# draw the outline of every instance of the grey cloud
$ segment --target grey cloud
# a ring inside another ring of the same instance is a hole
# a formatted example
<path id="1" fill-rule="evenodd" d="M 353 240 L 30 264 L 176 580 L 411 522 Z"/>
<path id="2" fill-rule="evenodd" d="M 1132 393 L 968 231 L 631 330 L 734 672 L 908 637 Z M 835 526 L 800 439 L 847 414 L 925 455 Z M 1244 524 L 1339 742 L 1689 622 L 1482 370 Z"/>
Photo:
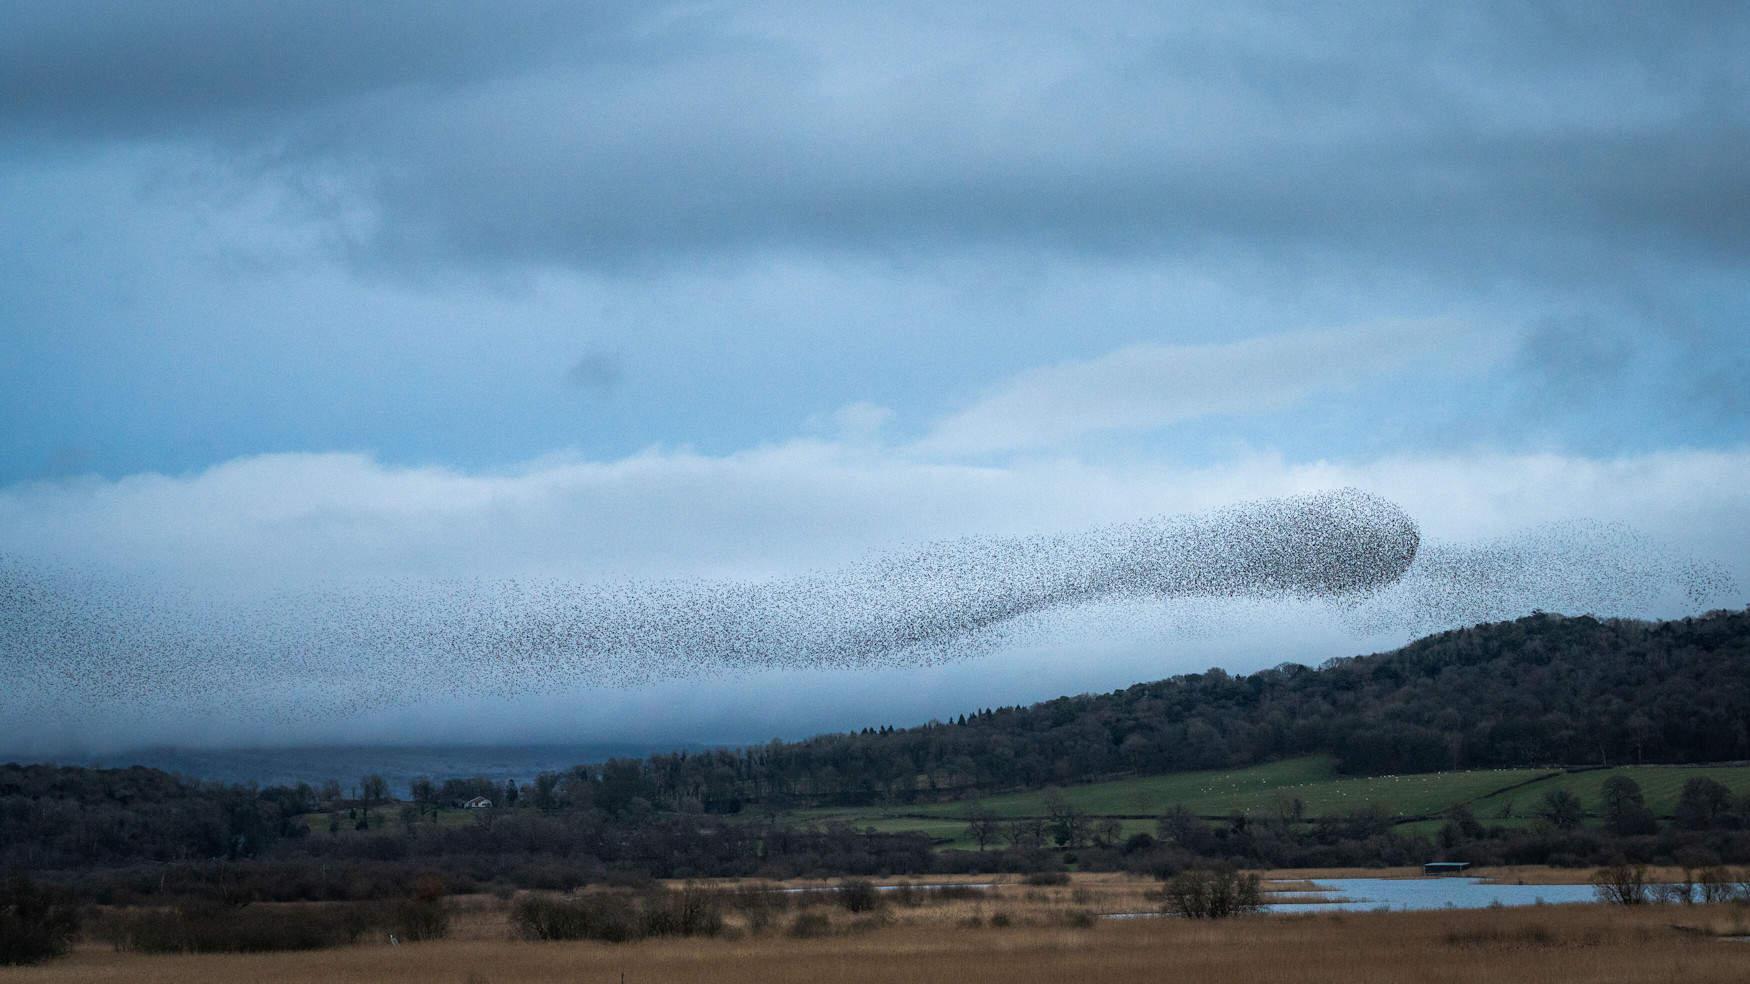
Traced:
<path id="1" fill-rule="evenodd" d="M 994 389 L 973 405 L 942 422 L 919 446 L 924 451 L 973 452 L 1065 441 L 1108 430 L 1147 429 L 1201 416 L 1253 412 L 1294 404 L 1317 392 L 1339 388 L 1438 353 L 1449 368 L 1460 362 L 1459 339 L 1473 351 L 1488 348 L 1487 341 L 1447 323 L 1378 324 L 1332 331 L 1286 333 L 1222 344 L 1189 346 L 1133 345 L 1091 360 L 1030 371 Z"/>
<path id="2" fill-rule="evenodd" d="M 536 3 L 499 5 L 488 18 L 458 4 L 377 6 L 232 4 L 132 8 L 105 20 L 93 5 L 25 5 L 0 50 L 0 116 L 18 121 L 105 121 L 119 132 L 221 133 L 239 110 L 264 113 L 281 125 L 263 145 L 292 165 L 341 162 L 353 167 L 382 208 L 381 247 L 403 255 L 595 265 L 754 249 L 886 250 L 991 244 L 1096 252 L 1340 251 L 1485 275 L 1544 269 L 1589 279 L 1624 256 L 1689 252 L 1741 263 L 1750 235 L 1750 126 L 1743 108 L 1750 72 L 1750 10 L 1735 5 L 1425 4 L 1354 13 L 1252 6 L 1097 4 L 996 15 L 976 5 L 882 9 L 769 4 L 734 8 Z"/>
<path id="3" fill-rule="evenodd" d="M 563 0 L 525 0 L 488 7 L 449 0 L 395 0 L 366 4 L 321 0 L 286 4 L 263 0 L 187 0 L 175 3 L 106 3 L 99 0 L 19 0 L 0 16 L 0 130 L 80 136 L 213 136 L 246 121 L 277 127 L 314 106 L 399 85 L 435 91 L 521 71 L 550 58 L 588 60 L 635 44 L 626 34 L 635 5 L 623 2 L 568 3 Z"/>
<path id="4" fill-rule="evenodd" d="M 1517 360 L 1520 369 L 1531 377 L 1535 384 L 1552 398 L 1570 400 L 1576 397 L 1591 395 L 1617 377 L 1628 367 L 1634 355 L 1632 338 L 1618 326 L 1596 317 L 1569 316 L 1544 319 L 1530 327 L 1521 340 Z"/>
<path id="5" fill-rule="evenodd" d="M 1743 395 L 1749 381 L 1740 329 L 1730 318 L 1706 319 L 1670 305 L 1634 312 L 1594 308 L 1532 321 L 1520 336 L 1509 369 L 1511 409 L 1496 425 L 1514 434 L 1532 434 L 1545 441 L 1559 431 L 1569 441 L 1600 451 L 1658 440 L 1692 440 L 1711 433 L 1734 443 L 1742 432 L 1744 414 L 1750 407 Z"/>
<path id="6" fill-rule="evenodd" d="M 1567 315 L 1539 320 L 1528 329 L 1519 343 L 1519 361 L 1523 367 L 1552 382 L 1569 387 L 1588 387 L 1607 380 L 1621 372 L 1635 356 L 1633 341 L 1622 327 L 1607 320 L 1589 315 Z"/>
<path id="7" fill-rule="evenodd" d="M 1313 118 L 1238 141 L 1208 143 L 1146 119 L 1085 118 L 1080 103 L 1054 103 L 997 122 L 935 108 L 935 120 L 839 119 L 832 108 L 785 92 L 764 108 L 737 104 L 746 93 L 702 91 L 649 110 L 635 124 L 621 119 L 625 107 L 587 101 L 567 124 L 563 106 L 548 107 L 549 127 L 477 107 L 487 139 L 450 143 L 457 117 L 447 107 L 412 122 L 394 159 L 425 162 L 383 177 L 376 189 L 390 216 L 389 241 L 403 249 L 594 265 L 619 259 L 752 248 L 938 248 L 983 243 L 1121 254 L 1337 248 L 1400 262 L 1449 263 L 1513 274 L 1529 266 L 1587 279 L 1628 256 L 1671 253 L 1740 262 L 1750 238 L 1750 178 L 1734 163 L 1750 155 L 1750 129 L 1737 120 L 1646 121 L 1626 133 L 1580 129 L 1532 134 L 1377 132 L 1333 144 Z"/>
<path id="8" fill-rule="evenodd" d="M 97 455 L 97 450 L 89 446 L 59 445 L 49 454 L 42 469 L 42 477 L 52 481 L 58 481 L 76 478 L 89 473 L 91 469 L 91 464 Z"/>
<path id="9" fill-rule="evenodd" d="M 580 359 L 569 368 L 565 376 L 565 382 L 568 386 L 602 395 L 609 393 L 620 385 L 625 376 L 623 359 L 618 353 L 592 345 Z"/>
<path id="10" fill-rule="evenodd" d="M 1699 351 L 1694 354 L 1701 369 L 1688 384 L 1688 391 L 1680 395 L 1697 404 L 1718 419 L 1734 425 L 1750 413 L 1750 357 L 1740 350 L 1719 346 L 1707 351 Z"/>

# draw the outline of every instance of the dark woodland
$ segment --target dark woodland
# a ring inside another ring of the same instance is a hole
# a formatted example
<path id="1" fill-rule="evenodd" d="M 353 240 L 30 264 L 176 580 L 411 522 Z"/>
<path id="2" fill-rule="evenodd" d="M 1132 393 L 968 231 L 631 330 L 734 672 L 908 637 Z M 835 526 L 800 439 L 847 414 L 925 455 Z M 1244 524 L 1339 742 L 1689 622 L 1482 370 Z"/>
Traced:
<path id="1" fill-rule="evenodd" d="M 656 757 L 640 768 L 641 794 L 654 802 L 697 798 L 707 811 L 773 801 L 798 805 L 899 803 L 1088 781 L 1109 776 L 1238 767 L 1307 754 L 1328 753 L 1350 774 L 1394 774 L 1488 767 L 1715 762 L 1750 758 L 1750 613 L 1717 613 L 1707 618 L 1655 623 L 1541 615 L 1436 634 L 1389 653 L 1329 661 L 1317 670 L 1291 663 L 1241 677 L 1216 669 L 1105 693 L 968 713 L 951 722 L 899 730 L 883 727 L 713 755 Z"/>

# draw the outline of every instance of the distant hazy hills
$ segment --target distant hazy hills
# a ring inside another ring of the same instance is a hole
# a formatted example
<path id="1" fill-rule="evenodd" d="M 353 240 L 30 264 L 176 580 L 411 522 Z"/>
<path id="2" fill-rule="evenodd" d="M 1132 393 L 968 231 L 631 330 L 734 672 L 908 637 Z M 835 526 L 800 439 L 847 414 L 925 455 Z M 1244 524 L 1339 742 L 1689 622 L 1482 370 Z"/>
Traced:
<path id="1" fill-rule="evenodd" d="M 501 785 L 509 779 L 525 784 L 542 771 L 567 769 L 575 764 L 667 752 L 675 746 L 594 743 L 586 744 L 507 746 L 421 746 L 352 745 L 275 749 L 185 749 L 166 747 L 142 749 L 108 755 L 61 757 L 60 764 L 111 767 L 141 765 L 204 780 L 293 786 L 302 781 L 316 787 L 329 778 L 349 786 L 369 772 L 383 776 L 396 796 L 406 796 L 409 782 L 417 777 L 486 777 Z"/>

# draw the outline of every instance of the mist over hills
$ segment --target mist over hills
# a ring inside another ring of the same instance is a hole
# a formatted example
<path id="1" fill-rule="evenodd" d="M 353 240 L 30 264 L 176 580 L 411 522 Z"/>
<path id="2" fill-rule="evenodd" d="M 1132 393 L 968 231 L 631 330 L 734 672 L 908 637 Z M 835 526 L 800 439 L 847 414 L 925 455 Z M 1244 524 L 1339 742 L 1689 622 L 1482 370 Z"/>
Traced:
<path id="1" fill-rule="evenodd" d="M 416 774 L 530 782 L 542 773 L 590 776 L 615 810 L 637 796 L 660 810 L 734 812 L 749 806 L 849 805 L 941 801 L 975 793 L 1082 782 L 1109 776 L 1238 767 L 1307 754 L 1328 754 L 1348 774 L 1380 774 L 1520 766 L 1714 762 L 1750 759 L 1750 612 L 1719 611 L 1699 618 L 1653 622 L 1542 613 L 1430 635 L 1394 651 L 1329 661 L 1316 669 L 1288 662 L 1253 674 L 1233 675 L 1219 669 L 1023 706 L 987 708 L 905 729 L 884 724 L 790 742 L 713 749 L 652 746 L 354 747 L 196 752 L 165 749 L 105 756 L 108 765 L 145 764 L 205 779 L 293 785 L 380 772 L 401 792 Z M 612 795 L 599 782 L 611 773 L 617 778 Z"/>

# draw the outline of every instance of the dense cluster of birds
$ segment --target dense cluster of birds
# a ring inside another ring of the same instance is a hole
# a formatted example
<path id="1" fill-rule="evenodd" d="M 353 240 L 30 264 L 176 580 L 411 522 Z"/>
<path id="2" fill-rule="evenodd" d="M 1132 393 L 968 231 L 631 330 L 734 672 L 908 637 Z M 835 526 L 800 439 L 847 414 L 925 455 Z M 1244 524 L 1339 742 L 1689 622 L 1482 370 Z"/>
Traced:
<path id="1" fill-rule="evenodd" d="M 0 661 L 16 695 L 36 706 L 245 707 L 256 713 L 321 717 L 446 695 L 507 696 L 737 671 L 909 667 L 982 655 L 1035 631 L 1059 614 L 1112 603 L 1220 604 L 1226 601 L 1283 599 L 1330 604 L 1360 632 L 1434 627 L 1521 614 L 1533 607 L 1614 613 L 1634 610 L 1675 585 L 1698 599 L 1724 588 L 1719 572 L 1671 561 L 1629 533 L 1612 527 L 1550 527 L 1527 538 L 1467 546 L 1424 546 L 1416 523 L 1393 502 L 1349 489 L 1063 534 L 959 538 L 877 556 L 841 569 L 763 582 L 680 580 L 587 584 L 550 580 L 422 582 L 341 587 L 236 602 L 0 559 Z"/>

